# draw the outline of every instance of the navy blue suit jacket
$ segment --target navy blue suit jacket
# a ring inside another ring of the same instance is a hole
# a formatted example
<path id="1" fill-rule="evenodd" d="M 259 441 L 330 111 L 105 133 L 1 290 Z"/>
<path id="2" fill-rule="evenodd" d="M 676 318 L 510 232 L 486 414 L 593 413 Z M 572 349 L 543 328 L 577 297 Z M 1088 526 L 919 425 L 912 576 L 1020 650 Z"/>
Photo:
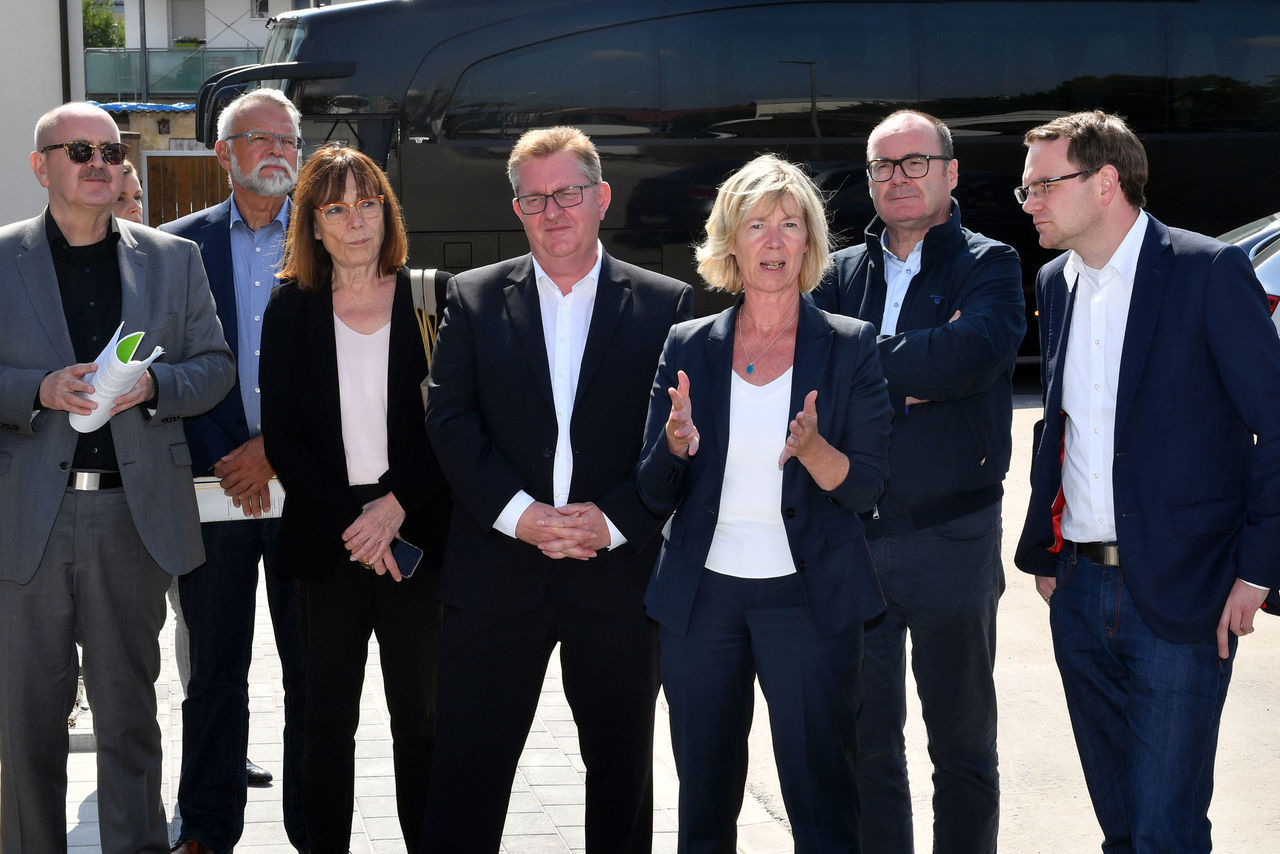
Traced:
<path id="1" fill-rule="evenodd" d="M 880 367 L 874 327 L 864 321 L 825 313 L 803 296 L 797 325 L 790 412 L 800 412 L 806 395 L 816 388 L 819 433 L 850 458 L 848 477 L 830 492 L 820 489 L 797 458 L 786 462 L 780 511 L 795 564 L 819 630 L 829 637 L 882 612 L 884 604 L 858 514 L 873 507 L 887 479 L 891 412 L 886 382 Z M 660 516 L 676 511 L 644 601 L 650 616 L 679 636 L 685 633 L 718 518 L 728 442 L 731 377 L 737 310 L 736 306 L 717 315 L 679 324 L 669 334 L 653 386 L 637 480 L 645 505 Z M 689 376 L 693 416 L 701 437 L 699 452 L 686 462 L 670 453 L 663 429 L 671 408 L 667 389 L 676 386 L 679 369 Z M 788 432 L 782 424 L 778 438 L 779 455 Z"/>
<path id="2" fill-rule="evenodd" d="M 159 229 L 193 240 L 199 247 L 220 320 L 232 352 L 233 361 L 238 359 L 238 336 L 237 311 L 230 240 L 230 206 L 233 200 L 229 197 L 226 201 L 162 225 Z M 241 395 L 240 379 L 237 372 L 236 382 L 231 391 L 211 410 L 204 415 L 184 420 L 184 427 L 192 455 L 193 471 L 196 475 L 210 474 L 213 465 L 224 455 L 248 441 L 250 437 Z"/>
<path id="3" fill-rule="evenodd" d="M 1272 587 L 1280 583 L 1280 342 L 1268 317 L 1265 295 L 1242 250 L 1194 233 L 1170 228 L 1151 218 L 1139 256 L 1122 353 L 1116 404 L 1113 471 L 1117 539 L 1125 580 L 1140 616 L 1157 635 L 1174 642 L 1202 641 L 1213 636 L 1234 578 Z M 1041 269 L 1037 281 L 1045 418 L 1037 427 L 1030 506 L 1014 559 L 1019 568 L 1040 575 L 1053 575 L 1060 546 L 1061 462 L 1065 421 L 1062 371 L 1073 304 L 1064 276 L 1065 254 Z"/>

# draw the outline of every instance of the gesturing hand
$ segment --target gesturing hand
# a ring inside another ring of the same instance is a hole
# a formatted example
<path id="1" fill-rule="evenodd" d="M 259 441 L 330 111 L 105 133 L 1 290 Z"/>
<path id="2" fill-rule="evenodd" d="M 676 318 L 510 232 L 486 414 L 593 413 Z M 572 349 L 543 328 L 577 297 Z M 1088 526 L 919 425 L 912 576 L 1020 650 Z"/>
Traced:
<path id="1" fill-rule="evenodd" d="M 672 402 L 671 410 L 665 426 L 665 433 L 671 453 L 683 459 L 696 455 L 700 441 L 699 433 L 692 419 L 692 408 L 690 396 L 690 381 L 683 370 L 677 372 L 678 384 L 677 388 L 667 388 Z"/>
<path id="2" fill-rule="evenodd" d="M 792 457 L 803 458 L 820 444 L 827 444 L 818 432 L 816 406 L 817 390 L 811 390 L 805 397 L 803 410 L 789 423 L 789 434 L 778 462 L 780 468 Z"/>

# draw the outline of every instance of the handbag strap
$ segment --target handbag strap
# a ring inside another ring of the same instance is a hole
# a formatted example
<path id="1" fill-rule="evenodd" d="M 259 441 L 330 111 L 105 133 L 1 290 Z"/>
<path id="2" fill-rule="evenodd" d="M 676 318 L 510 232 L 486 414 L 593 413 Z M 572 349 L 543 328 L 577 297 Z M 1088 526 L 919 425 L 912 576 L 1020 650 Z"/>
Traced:
<path id="1" fill-rule="evenodd" d="M 422 340 L 426 357 L 429 366 L 435 344 L 439 322 L 435 287 L 436 269 L 411 268 L 409 272 L 410 283 L 415 315 Z"/>

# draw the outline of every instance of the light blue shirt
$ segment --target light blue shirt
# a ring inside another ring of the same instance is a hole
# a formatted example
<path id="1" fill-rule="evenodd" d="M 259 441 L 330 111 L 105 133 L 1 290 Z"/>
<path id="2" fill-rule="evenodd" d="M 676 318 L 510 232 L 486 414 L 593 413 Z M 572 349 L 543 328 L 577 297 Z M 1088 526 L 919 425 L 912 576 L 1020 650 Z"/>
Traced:
<path id="1" fill-rule="evenodd" d="M 882 336 L 892 336 L 897 334 L 897 327 L 900 311 L 911 282 L 920 269 L 921 265 L 923 240 L 916 244 L 905 260 L 900 259 L 885 247 L 883 252 L 886 287 L 885 305 L 881 323 L 878 333 Z"/>
<path id="2" fill-rule="evenodd" d="M 241 396 L 250 436 L 261 434 L 261 414 L 260 391 L 258 384 L 262 319 L 276 281 L 275 274 L 280 268 L 291 203 L 288 196 L 274 220 L 256 230 L 251 229 L 240 215 L 233 196 L 230 220 L 230 239 L 234 278 L 237 324 L 237 366 Z"/>

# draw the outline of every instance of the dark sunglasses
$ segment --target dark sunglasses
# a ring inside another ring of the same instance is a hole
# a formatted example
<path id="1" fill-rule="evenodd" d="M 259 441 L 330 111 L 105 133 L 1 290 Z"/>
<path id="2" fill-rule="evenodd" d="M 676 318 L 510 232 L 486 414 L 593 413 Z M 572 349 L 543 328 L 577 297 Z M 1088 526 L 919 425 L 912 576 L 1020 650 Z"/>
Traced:
<path id="1" fill-rule="evenodd" d="M 123 163 L 129 151 L 129 144 L 115 142 L 100 144 L 93 144 L 86 141 L 74 141 L 64 143 L 48 145 L 40 149 L 41 154 L 60 148 L 64 149 L 72 163 L 79 164 L 89 163 L 92 159 L 94 150 L 100 151 L 105 164 L 115 166 Z"/>

